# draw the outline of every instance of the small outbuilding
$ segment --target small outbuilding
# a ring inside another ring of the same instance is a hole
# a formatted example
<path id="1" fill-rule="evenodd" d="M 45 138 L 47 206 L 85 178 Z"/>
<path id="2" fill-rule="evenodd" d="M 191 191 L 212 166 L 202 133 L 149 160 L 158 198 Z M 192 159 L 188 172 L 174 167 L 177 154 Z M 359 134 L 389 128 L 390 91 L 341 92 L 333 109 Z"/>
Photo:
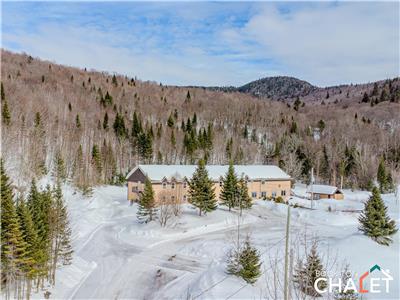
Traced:
<path id="1" fill-rule="evenodd" d="M 310 196 L 310 200 L 313 194 L 313 200 L 326 199 L 328 199 L 343 200 L 344 198 L 343 192 L 341 190 L 334 186 L 326 185 L 317 185 L 313 184 L 315 185 L 309 185 L 307 188 L 307 192 Z"/>

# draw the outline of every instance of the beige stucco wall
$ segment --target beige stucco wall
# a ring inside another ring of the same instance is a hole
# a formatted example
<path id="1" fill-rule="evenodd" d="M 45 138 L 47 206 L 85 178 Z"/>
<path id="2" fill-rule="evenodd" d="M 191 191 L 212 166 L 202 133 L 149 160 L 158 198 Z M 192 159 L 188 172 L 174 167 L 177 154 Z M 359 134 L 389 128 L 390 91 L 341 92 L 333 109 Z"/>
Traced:
<path id="1" fill-rule="evenodd" d="M 253 181 L 248 181 L 248 188 L 250 197 L 258 199 L 262 198 L 262 192 L 266 193 L 265 197 L 272 197 L 274 192 L 276 197 L 280 196 L 286 201 L 290 195 L 291 184 L 290 180 L 263 181 L 257 180 Z M 153 189 L 155 193 L 156 202 L 164 199 L 169 200 L 173 195 L 176 200 L 185 201 L 188 197 L 188 185 L 185 186 L 182 182 L 176 182 L 173 189 L 171 183 L 167 183 L 165 186 L 161 183 L 153 183 Z M 133 182 L 128 182 L 128 200 L 138 201 L 139 194 L 135 191 L 144 191 L 144 184 Z M 215 182 L 214 185 L 216 198 L 218 199 L 221 191 L 221 187 L 219 182 Z M 256 197 L 253 197 L 252 193 L 256 193 Z"/>
<path id="2" fill-rule="evenodd" d="M 319 195 L 319 199 L 329 199 L 342 200 L 344 199 L 344 195 L 342 194 L 336 193 L 332 195 L 324 194 L 317 194 Z"/>

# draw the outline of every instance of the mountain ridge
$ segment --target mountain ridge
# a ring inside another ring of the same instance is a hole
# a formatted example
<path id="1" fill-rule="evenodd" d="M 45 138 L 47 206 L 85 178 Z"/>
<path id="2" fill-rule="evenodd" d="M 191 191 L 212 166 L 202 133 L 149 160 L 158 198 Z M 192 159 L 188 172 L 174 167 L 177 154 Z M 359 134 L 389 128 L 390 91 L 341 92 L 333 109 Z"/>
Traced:
<path id="1" fill-rule="evenodd" d="M 233 86 L 185 86 L 192 88 L 202 88 L 213 91 L 230 92 L 237 92 L 251 95 L 260 98 L 264 98 L 274 100 L 292 102 L 301 97 L 304 102 L 327 101 L 331 95 L 339 95 L 346 91 L 345 97 L 360 101 L 365 93 L 371 93 L 375 85 L 382 86 L 391 81 L 398 81 L 399 77 L 384 79 L 367 83 L 349 84 L 343 84 L 324 87 L 320 87 L 298 78 L 290 76 L 271 76 L 258 79 L 237 87 Z M 336 96 L 335 101 L 345 100 L 343 96 Z"/>

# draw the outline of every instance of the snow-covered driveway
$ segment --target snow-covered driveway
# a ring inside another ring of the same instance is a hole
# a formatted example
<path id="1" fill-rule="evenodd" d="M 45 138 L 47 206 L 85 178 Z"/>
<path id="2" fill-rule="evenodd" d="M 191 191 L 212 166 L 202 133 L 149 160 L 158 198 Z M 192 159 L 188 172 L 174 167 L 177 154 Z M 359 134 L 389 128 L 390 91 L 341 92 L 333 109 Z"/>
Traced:
<path id="1" fill-rule="evenodd" d="M 182 216 L 167 228 L 161 228 L 157 221 L 147 224 L 138 224 L 136 220 L 136 205 L 130 206 L 125 199 L 126 189 L 118 187 L 102 187 L 95 189 L 93 196 L 86 200 L 66 187 L 65 194 L 68 204 L 75 236 L 74 243 L 75 254 L 73 264 L 60 270 L 57 274 L 57 283 L 55 288 L 50 289 L 52 298 L 63 299 L 171 299 L 194 298 L 198 299 L 255 298 L 265 297 L 268 272 L 262 276 L 254 286 L 245 284 L 242 280 L 225 273 L 226 254 L 230 249 L 237 233 L 237 224 L 238 216 L 236 212 L 229 212 L 223 208 L 202 217 L 197 216 L 197 212 L 188 205 L 184 209 Z M 321 241 L 321 251 L 336 251 L 341 259 L 346 259 L 354 272 L 362 272 L 373 263 L 378 263 L 384 267 L 391 268 L 393 277 L 398 278 L 399 272 L 394 266 L 399 260 L 398 253 L 399 245 L 397 233 L 393 246 L 388 247 L 380 246 L 360 234 L 357 229 L 357 214 L 309 210 L 297 208 L 292 210 L 292 239 L 296 238 L 305 230 L 316 233 Z M 244 213 L 240 226 L 242 235 L 251 232 L 252 239 L 262 255 L 265 272 L 270 265 L 270 258 L 282 259 L 287 206 L 259 200 L 251 210 Z M 396 217 L 396 205 L 390 205 L 391 217 Z M 393 285 L 392 295 L 398 295 L 398 286 Z"/>

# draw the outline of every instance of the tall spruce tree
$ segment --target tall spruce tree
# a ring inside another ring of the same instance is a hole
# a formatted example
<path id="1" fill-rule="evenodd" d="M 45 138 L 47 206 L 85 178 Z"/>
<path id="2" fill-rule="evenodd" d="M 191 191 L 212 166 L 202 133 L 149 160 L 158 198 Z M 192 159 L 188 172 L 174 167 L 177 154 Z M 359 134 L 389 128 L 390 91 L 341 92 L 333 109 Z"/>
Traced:
<path id="1" fill-rule="evenodd" d="M 391 220 L 387 214 L 387 208 L 384 203 L 380 195 L 378 188 L 374 187 L 372 191 L 372 195 L 369 199 L 364 205 L 364 209 L 358 219 L 359 221 L 359 230 L 363 232 L 367 236 L 368 236 L 379 244 L 388 245 L 393 241 L 390 236 L 397 232 L 396 224 L 394 220 Z"/>
<path id="2" fill-rule="evenodd" d="M 97 145 L 95 143 L 92 148 L 92 162 L 96 168 L 97 172 L 99 173 L 103 172 L 102 171 L 102 161 L 101 154 Z M 100 175 L 102 174 L 98 174 Z"/>
<path id="3" fill-rule="evenodd" d="M 156 207 L 155 199 L 155 195 L 151 182 L 149 178 L 146 178 L 145 183 L 144 191 L 141 196 L 139 200 L 137 215 L 139 222 L 143 223 L 147 223 L 152 221 L 156 219 L 157 210 Z"/>
<path id="4" fill-rule="evenodd" d="M 40 269 L 38 263 L 40 260 L 40 251 L 38 248 L 38 236 L 35 227 L 33 223 L 31 214 L 22 196 L 17 203 L 17 213 L 21 227 L 21 231 L 26 245 L 26 261 L 24 273 L 25 273 L 27 285 L 26 290 L 26 297 L 28 300 L 31 292 L 32 282 L 39 274 Z"/>
<path id="5" fill-rule="evenodd" d="M 318 243 L 314 242 L 309 253 L 308 254 L 305 262 L 299 261 L 294 273 L 293 280 L 299 290 L 305 294 L 313 297 L 317 297 L 321 296 L 314 287 L 314 283 L 320 276 L 320 274 L 323 274 L 324 270 L 321 260 L 317 252 L 317 244 Z M 318 284 L 318 288 L 322 290 L 326 287 L 327 283 L 321 280 Z"/>
<path id="6" fill-rule="evenodd" d="M 65 163 L 64 162 L 61 151 L 59 149 L 56 153 L 54 160 L 54 163 L 53 176 L 57 182 L 58 181 L 64 182 L 67 176 L 66 173 Z"/>
<path id="7" fill-rule="evenodd" d="M 11 123 L 11 116 L 10 111 L 8 105 L 7 99 L 5 98 L 5 94 L 3 84 L 3 82 L 1 82 L 1 96 L 2 114 L 2 121 L 4 125 L 9 126 Z"/>
<path id="8" fill-rule="evenodd" d="M 215 210 L 217 207 L 217 202 L 215 196 L 215 191 L 212 180 L 208 177 L 208 172 L 206 169 L 204 160 L 200 159 L 197 167 L 191 179 L 188 183 L 189 189 L 190 203 L 199 208 L 199 213 L 200 217 L 203 212 L 206 213 Z"/>
<path id="9" fill-rule="evenodd" d="M 228 207 L 229 211 L 231 211 L 231 208 L 238 206 L 239 199 L 238 182 L 237 176 L 236 176 L 232 160 L 231 159 L 228 170 L 224 178 L 220 195 L 220 204 Z"/>
<path id="10" fill-rule="evenodd" d="M 53 199 L 51 215 L 52 235 L 52 253 L 51 272 L 50 272 L 53 285 L 55 282 L 55 278 L 56 270 L 59 265 L 67 265 L 71 264 L 72 260 L 72 256 L 73 252 L 71 242 L 71 238 L 72 232 L 69 224 L 67 208 L 64 202 L 60 183 L 58 183 L 52 192 Z"/>
<path id="11" fill-rule="evenodd" d="M 238 185 L 239 204 L 241 209 L 250 209 L 252 206 L 252 200 L 250 196 L 249 195 L 247 184 L 244 178 L 243 177 L 239 180 Z"/>
<path id="12" fill-rule="evenodd" d="M 37 256 L 36 260 L 38 267 L 37 266 L 38 275 L 43 282 L 43 277 L 47 275 L 48 271 L 48 263 L 50 256 L 50 222 L 50 214 L 52 198 L 51 192 L 48 186 L 48 189 L 42 192 L 38 191 L 35 180 L 32 180 L 31 187 L 27 200 L 27 205 L 31 214 L 32 218 L 38 238 L 37 239 Z"/>
<path id="13" fill-rule="evenodd" d="M 386 172 L 385 163 L 384 159 L 382 158 L 379 163 L 377 177 L 376 175 L 379 184 L 379 188 L 381 192 L 382 193 L 386 192 L 387 184 L 387 176 Z"/>
<path id="14" fill-rule="evenodd" d="M 132 137 L 137 139 L 142 132 L 142 125 L 140 120 L 135 110 L 133 115 L 132 132 Z"/>
<path id="15" fill-rule="evenodd" d="M 108 130 L 109 126 L 108 124 L 109 120 L 107 112 L 106 112 L 103 119 L 103 128 L 104 130 Z"/>
<path id="16" fill-rule="evenodd" d="M 20 225 L 20 221 L 17 214 L 14 200 L 14 196 L 10 180 L 5 171 L 3 161 L 0 161 L 1 177 L 1 267 L 2 265 L 1 280 L 2 286 L 6 288 L 6 292 L 9 296 L 11 287 L 16 286 L 17 282 L 23 278 L 26 267 L 26 242 L 24 241 Z"/>

